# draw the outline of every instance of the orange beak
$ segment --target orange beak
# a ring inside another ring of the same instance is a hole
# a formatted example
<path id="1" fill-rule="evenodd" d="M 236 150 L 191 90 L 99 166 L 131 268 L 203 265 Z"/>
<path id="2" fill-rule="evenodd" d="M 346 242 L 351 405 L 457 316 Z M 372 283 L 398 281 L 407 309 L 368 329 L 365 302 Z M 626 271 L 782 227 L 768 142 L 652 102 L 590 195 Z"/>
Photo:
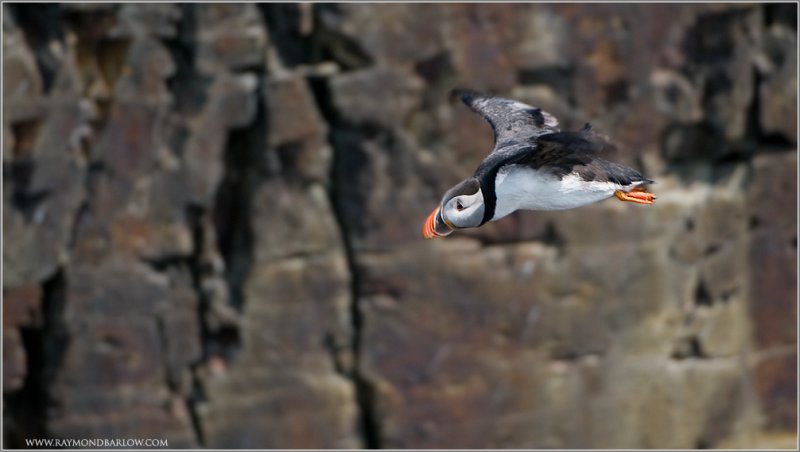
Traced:
<path id="1" fill-rule="evenodd" d="M 423 237 L 426 239 L 433 239 L 447 235 L 455 229 L 452 227 L 443 220 L 439 214 L 441 209 L 437 206 L 428 217 L 423 228 Z"/>

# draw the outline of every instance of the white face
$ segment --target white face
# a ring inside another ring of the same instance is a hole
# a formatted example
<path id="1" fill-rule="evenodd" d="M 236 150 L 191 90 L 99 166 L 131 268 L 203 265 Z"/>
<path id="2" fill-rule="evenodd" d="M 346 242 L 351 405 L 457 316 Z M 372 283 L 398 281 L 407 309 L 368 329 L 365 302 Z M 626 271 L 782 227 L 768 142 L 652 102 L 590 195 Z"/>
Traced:
<path id="1" fill-rule="evenodd" d="M 482 192 L 479 188 L 477 192 L 471 195 L 461 195 L 453 197 L 444 204 L 441 214 L 443 219 L 457 228 L 467 228 L 476 227 L 480 225 L 483 219 L 484 211 L 484 201 Z"/>

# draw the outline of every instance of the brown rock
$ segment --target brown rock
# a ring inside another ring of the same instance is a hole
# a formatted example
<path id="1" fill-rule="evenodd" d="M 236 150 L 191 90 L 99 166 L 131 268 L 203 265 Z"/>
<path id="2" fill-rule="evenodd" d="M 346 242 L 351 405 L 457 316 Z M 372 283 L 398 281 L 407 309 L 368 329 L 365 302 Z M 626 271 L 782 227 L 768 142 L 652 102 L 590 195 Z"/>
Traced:
<path id="1" fill-rule="evenodd" d="M 352 386 L 338 376 L 289 372 L 285 371 L 263 372 L 245 380 L 234 377 L 220 377 L 220 381 L 209 385 L 208 392 L 214 396 L 208 407 L 203 410 L 202 425 L 207 444 L 211 447 L 256 447 L 285 448 L 289 446 L 301 448 L 327 447 L 332 448 L 357 448 L 360 444 L 354 435 L 356 414 L 353 399 Z M 254 393 L 253 388 L 264 388 Z"/>
<path id="2" fill-rule="evenodd" d="M 491 418 L 500 419 L 530 402 L 527 397 L 502 397 L 516 381 L 536 387 L 540 377 L 535 373 L 527 374 L 521 371 L 525 363 L 532 363 L 535 354 L 526 354 L 524 345 L 535 340 L 542 300 L 519 295 L 523 287 L 533 289 L 542 274 L 539 268 L 548 266 L 546 250 L 534 247 L 514 258 L 524 269 L 519 275 L 504 265 L 496 265 L 512 258 L 499 248 L 496 253 L 475 253 L 475 248 L 464 242 L 453 241 L 432 247 L 409 247 L 394 255 L 361 255 L 359 266 L 363 279 L 361 306 L 367 328 L 363 331 L 362 371 L 377 389 L 379 413 L 386 447 L 403 447 L 413 444 L 424 447 L 435 447 L 447 438 L 459 438 L 458 444 L 494 445 L 493 423 L 473 423 L 477 410 L 491 413 Z M 486 280 L 494 280 L 499 293 L 491 297 L 475 276 L 483 274 Z M 486 315 L 500 299 L 509 308 L 500 315 Z M 520 367 L 502 365 L 516 359 Z M 482 349 L 479 359 L 469 350 Z M 526 265 L 537 269 L 531 274 L 525 272 Z"/>
<path id="3" fill-rule="evenodd" d="M 513 51 L 514 39 L 506 33 L 521 28 L 526 13 L 520 5 L 507 4 L 505 5 L 447 5 L 445 8 L 449 24 L 448 30 L 451 35 L 446 37 L 455 44 L 452 53 L 453 63 L 460 76 L 462 83 L 473 89 L 494 92 L 507 92 L 516 82 Z M 492 23 L 503 23 L 509 26 L 491 26 Z"/>
<path id="4" fill-rule="evenodd" d="M 158 136 L 155 131 L 163 119 L 153 109 L 142 103 L 137 103 L 120 104 L 112 109 L 108 124 L 99 137 L 96 148 L 96 156 L 107 165 L 108 171 L 112 177 L 125 181 L 129 185 L 144 175 L 157 167 L 157 157 L 156 150 L 164 144 L 157 142 Z"/>
<path id="5" fill-rule="evenodd" d="M 754 160 L 755 172 L 749 195 L 750 224 L 753 229 L 749 257 L 752 273 L 750 282 L 751 304 L 756 345 L 762 348 L 795 343 L 797 335 L 796 326 L 793 321 L 796 311 L 797 262 L 796 257 L 796 225 L 791 219 L 796 213 L 797 193 L 796 178 L 793 170 L 797 161 L 794 152 L 783 155 L 762 155 Z"/>
<path id="6" fill-rule="evenodd" d="M 638 357 L 666 347 L 657 337 L 666 325 L 649 319 L 668 315 L 674 291 L 654 271 L 657 255 L 639 257 L 637 252 L 606 254 L 603 249 L 582 249 L 579 256 L 558 258 L 555 250 L 540 246 L 493 246 L 481 250 L 467 242 L 452 241 L 423 248 L 410 248 L 387 255 L 362 255 L 359 264 L 364 293 L 360 299 L 366 326 L 363 335 L 362 370 L 377 390 L 380 421 L 386 447 L 442 447 L 584 447 L 606 445 L 668 444 L 672 447 L 690 447 L 702 436 L 705 417 L 721 416 L 723 424 L 732 422 L 740 414 L 726 415 L 726 408 L 736 413 L 749 413 L 739 381 L 741 370 L 734 361 L 724 366 L 680 366 L 655 357 L 640 362 L 637 358 L 619 360 L 616 350 L 624 349 Z M 675 411 L 652 409 L 674 396 L 683 400 Z M 713 384 L 702 383 L 691 400 L 684 395 L 687 385 L 696 385 L 707 379 L 715 379 Z M 641 395 L 641 405 L 629 406 L 624 401 L 631 392 Z M 593 278 L 604 259 L 609 271 Z M 611 410 L 619 414 L 610 425 L 604 414 Z M 623 274 L 617 268 L 639 269 Z"/>
<path id="7" fill-rule="evenodd" d="M 189 199 L 187 175 L 176 166 L 175 157 L 167 146 L 163 131 L 167 123 L 167 109 L 173 98 L 167 87 L 166 78 L 172 75 L 174 69 L 171 55 L 159 42 L 146 37 L 134 40 L 128 55 L 129 64 L 136 70 L 121 77 L 114 93 L 117 102 L 111 108 L 106 126 L 99 135 L 94 151 L 95 158 L 103 163 L 103 173 L 96 179 L 97 189 L 93 198 L 89 216 L 79 223 L 78 249 L 86 252 L 85 257 L 103 252 L 103 247 L 111 247 L 124 254 L 138 255 L 153 259 L 165 256 L 188 255 L 192 249 L 191 236 L 185 217 L 185 206 Z"/>
<path id="8" fill-rule="evenodd" d="M 40 229 L 32 228 L 20 213 L 6 207 L 10 205 L 10 201 L 4 201 L 3 229 L 9 237 L 13 236 L 15 240 L 10 240 L 3 244 L 3 283 L 7 286 L 15 286 L 34 281 L 42 281 L 55 272 L 59 264 L 57 257 L 57 251 L 61 245 L 58 237 L 44 233 Z M 6 190 L 7 194 L 11 190 Z"/>
<path id="9" fill-rule="evenodd" d="M 254 229 L 261 232 L 256 240 L 256 247 L 254 257 L 256 263 L 267 263 L 277 259 L 295 256 L 306 256 L 333 250 L 341 250 L 340 233 L 331 209 L 327 195 L 322 187 L 316 184 L 305 187 L 299 187 L 280 181 L 270 181 L 261 186 L 254 199 Z"/>
<path id="10" fill-rule="evenodd" d="M 336 57 L 349 65 L 364 64 L 356 54 L 363 53 L 372 61 L 401 65 L 415 59 L 427 59 L 433 57 L 444 49 L 446 40 L 439 29 L 430 25 L 440 23 L 446 18 L 443 5 L 428 4 L 424 5 L 360 5 L 344 4 L 338 6 L 339 14 L 325 12 L 321 13 L 321 21 L 333 32 L 332 36 L 326 36 L 330 41 L 329 46 Z M 361 51 L 354 55 L 347 49 L 353 47 Z"/>
<path id="11" fill-rule="evenodd" d="M 569 56 L 567 29 L 564 18 L 548 7 L 537 7 L 525 18 L 532 21 L 534 25 L 522 28 L 519 32 L 521 36 L 513 44 L 513 55 L 514 65 L 523 71 L 527 71 L 528 76 L 534 75 L 534 84 L 550 80 L 535 77 L 544 75 L 541 70 L 552 68 L 566 68 L 570 65 Z"/>
<path id="12" fill-rule="evenodd" d="M 761 97 L 759 123 L 764 132 L 770 134 L 779 134 L 795 143 L 797 142 L 796 130 L 797 118 L 797 75 L 796 71 L 797 61 L 797 34 L 784 26 L 777 25 L 769 28 L 764 37 L 764 45 L 769 63 L 765 79 L 759 88 Z"/>
<path id="13" fill-rule="evenodd" d="M 722 303 L 718 303 L 711 307 L 710 318 L 699 333 L 699 339 L 702 352 L 705 356 L 715 357 L 724 356 L 734 356 L 746 347 L 748 339 L 747 334 L 749 330 L 747 307 L 743 294 L 735 297 L 730 296 Z"/>
<path id="14" fill-rule="evenodd" d="M 306 81 L 298 76 L 271 78 L 267 81 L 265 97 L 268 111 L 267 124 L 269 135 L 269 145 L 273 147 L 312 140 L 318 137 L 325 137 L 328 129 L 316 107 L 313 96 Z"/>
<path id="15" fill-rule="evenodd" d="M 187 182 L 184 172 L 179 171 L 163 171 L 153 175 L 152 179 L 148 179 L 140 198 L 139 193 L 134 193 L 136 206 L 140 200 L 147 206 L 142 213 L 142 220 L 147 223 L 149 237 L 145 247 L 138 251 L 144 257 L 155 259 L 165 256 L 187 256 L 191 254 L 195 246 L 185 208 L 188 203 Z"/>
<path id="16" fill-rule="evenodd" d="M 28 285 L 7 289 L 3 288 L 3 326 L 6 328 L 12 328 L 33 325 L 40 319 L 41 315 L 42 292 L 40 284 L 26 284 Z"/>
<path id="17" fill-rule="evenodd" d="M 771 431 L 791 431 L 796 429 L 797 419 L 797 371 L 797 349 L 776 356 L 766 357 L 758 362 L 755 367 L 756 390 L 761 402 L 765 408 L 766 422 L 766 428 Z"/>
<path id="18" fill-rule="evenodd" d="M 340 74 L 331 78 L 331 89 L 334 105 L 345 120 L 358 124 L 376 124 L 384 127 L 393 128 L 405 123 L 411 110 L 416 107 L 423 85 L 421 80 L 412 74 L 407 74 L 393 69 L 378 67 Z M 392 99 L 392 107 L 387 109 L 386 98 Z"/>
<path id="19" fill-rule="evenodd" d="M 761 235 L 753 240 L 750 257 L 753 273 L 751 282 L 752 312 L 755 328 L 755 339 L 758 346 L 766 348 L 771 346 L 794 343 L 797 336 L 797 330 L 792 320 L 797 308 L 792 295 L 796 289 L 797 275 L 794 269 L 796 265 L 796 250 L 787 244 L 777 243 L 774 236 Z"/>
<path id="20" fill-rule="evenodd" d="M 42 96 L 43 92 L 43 83 L 33 54 L 25 44 L 23 32 L 13 24 L 11 12 L 4 5 L 3 9 L 5 22 L 3 28 L 3 110 L 4 122 L 9 124 L 32 119 L 39 119 L 43 116 L 44 108 Z"/>
<path id="21" fill-rule="evenodd" d="M 14 392 L 22 388 L 27 374 L 27 357 L 23 343 L 18 329 L 5 327 L 3 331 L 3 390 L 4 394 Z"/>
<path id="22" fill-rule="evenodd" d="M 187 339 L 176 337 L 169 313 L 173 304 L 187 303 L 171 299 L 168 280 L 134 261 L 119 260 L 106 263 L 103 267 L 72 267 L 66 272 L 67 289 L 63 317 L 59 321 L 63 323 L 62 355 L 49 357 L 59 362 L 49 393 L 59 408 L 48 416 L 48 425 L 54 435 L 65 437 L 164 437 L 172 439 L 175 445 L 194 445 L 190 418 L 179 412 L 170 411 L 165 362 L 176 364 L 173 356 Z M 198 348 L 182 349 L 183 357 L 177 363 L 186 365 Z M 155 314 L 160 311 L 164 313 L 165 328 L 162 332 Z M 199 331 L 190 321 L 183 324 L 184 332 Z M 192 309 L 189 303 L 183 309 Z"/>
<path id="23" fill-rule="evenodd" d="M 255 4 L 204 4 L 197 7 L 196 18 L 198 28 L 197 41 L 197 67 L 202 72 L 212 74 L 224 69 L 236 70 L 250 68 L 263 64 L 267 41 L 267 31 Z"/>
<path id="24" fill-rule="evenodd" d="M 50 112 L 41 124 L 28 131 L 37 134 L 35 138 L 23 135 L 18 138 L 31 140 L 29 149 L 20 164 L 20 175 L 11 179 L 12 186 L 6 191 L 4 227 L 19 240 L 10 241 L 4 249 L 5 286 L 10 287 L 33 281 L 40 281 L 52 274 L 63 259 L 73 222 L 84 196 L 85 159 L 81 154 L 82 141 L 90 130 L 87 123 L 92 117 L 92 108 L 80 101 L 79 94 L 80 86 L 73 59 L 69 59 L 62 67 L 56 78 L 49 101 Z"/>
<path id="25" fill-rule="evenodd" d="M 117 15 L 118 25 L 111 31 L 112 36 L 135 37 L 151 36 L 155 37 L 170 38 L 177 34 L 176 23 L 181 18 L 181 11 L 178 5 L 170 4 L 126 4 L 121 6 Z"/>
<path id="26" fill-rule="evenodd" d="M 214 447 L 356 447 L 356 410 L 352 384 L 336 373 L 335 358 L 329 347 L 346 347 L 351 339 L 351 321 L 349 317 L 349 274 L 342 254 L 315 254 L 308 257 L 276 260 L 268 263 L 257 263 L 252 270 L 245 296 L 247 301 L 242 326 L 242 349 L 229 368 L 223 367 L 203 378 L 209 401 L 203 408 L 202 427 L 208 444 Z"/>
<path id="27" fill-rule="evenodd" d="M 428 180 L 414 171 L 420 167 L 414 151 L 413 139 L 401 132 L 379 131 L 363 136 L 359 133 L 346 132 L 335 137 L 335 146 L 345 154 L 335 170 L 337 180 L 343 181 L 335 189 L 340 218 L 346 228 L 351 234 L 351 243 L 356 250 L 387 250 L 403 244 L 412 244 L 421 241 L 421 229 L 427 216 L 439 200 L 430 195 L 427 200 L 419 195 L 419 191 Z"/>
<path id="28" fill-rule="evenodd" d="M 124 70 L 115 88 L 115 97 L 126 103 L 144 105 L 153 108 L 164 107 L 172 101 L 172 97 L 165 80 L 175 73 L 175 63 L 167 48 L 158 40 L 147 35 L 133 40 L 128 51 L 127 62 L 128 70 Z"/>
<path id="29" fill-rule="evenodd" d="M 305 368 L 331 371 L 332 362 L 328 352 L 324 347 L 326 341 L 330 340 L 337 344 L 346 344 L 350 341 L 349 294 L 349 276 L 343 254 L 330 254 L 301 259 L 293 258 L 256 266 L 252 271 L 255 277 L 246 289 L 247 304 L 243 335 L 243 340 L 249 346 L 243 359 L 269 363 L 278 363 Z M 289 323 L 288 318 L 297 320 Z"/>
<path id="30" fill-rule="evenodd" d="M 184 150 L 184 162 L 188 179 L 190 200 L 201 205 L 210 205 L 223 176 L 224 154 L 228 129 L 246 126 L 254 119 L 256 111 L 256 101 L 255 90 L 258 84 L 254 74 L 233 75 L 221 72 L 216 78 L 209 91 L 209 99 L 200 115 L 191 124 L 191 134 Z"/>
<path id="31" fill-rule="evenodd" d="M 76 412 L 72 417 L 57 417 L 47 422 L 52 435 L 63 438 L 114 438 L 125 439 L 152 438 L 159 441 L 165 440 L 170 448 L 190 448 L 197 447 L 197 441 L 191 436 L 191 420 L 184 414 L 169 412 L 169 402 L 161 397 L 151 398 L 147 397 L 133 398 L 102 397 L 91 401 L 93 407 L 83 412 Z M 125 410 L 114 412 L 112 407 L 125 406 Z M 98 411 L 106 411 L 105 415 L 92 415 Z"/>
<path id="32" fill-rule="evenodd" d="M 694 63 L 705 64 L 709 67 L 699 74 L 706 82 L 703 94 L 703 106 L 705 119 L 723 134 L 727 140 L 743 139 L 746 129 L 746 116 L 747 108 L 753 98 L 753 55 L 760 43 L 760 23 L 762 12 L 757 8 L 743 9 L 713 12 L 698 16 L 694 25 L 688 32 L 684 46 L 689 60 Z"/>
<path id="33" fill-rule="evenodd" d="M 189 397 L 191 389 L 184 378 L 190 367 L 200 360 L 202 355 L 201 332 L 201 327 L 198 315 L 198 300 L 191 287 L 191 281 L 188 275 L 182 275 L 177 281 L 176 287 L 169 302 L 156 308 L 158 319 L 165 360 L 170 380 L 174 386 L 180 389 L 182 397 Z"/>

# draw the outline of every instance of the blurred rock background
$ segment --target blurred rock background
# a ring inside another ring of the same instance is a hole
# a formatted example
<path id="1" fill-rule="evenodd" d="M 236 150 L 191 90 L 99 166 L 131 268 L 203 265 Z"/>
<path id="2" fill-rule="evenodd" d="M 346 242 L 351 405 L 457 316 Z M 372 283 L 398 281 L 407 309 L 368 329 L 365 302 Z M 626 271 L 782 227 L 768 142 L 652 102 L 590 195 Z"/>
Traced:
<path id="1" fill-rule="evenodd" d="M 24 438 L 167 438 L 171 447 L 280 448 L 642 448 L 795 447 L 797 392 L 797 210 L 797 10 L 795 4 L 315 4 L 49 4 L 5 4 L 3 8 L 3 228 L 3 347 L 4 447 L 24 447 Z M 421 238 L 422 222 L 447 188 L 471 173 L 493 144 L 490 127 L 448 94 L 456 86 L 504 95 L 542 107 L 559 117 L 564 129 L 577 129 L 587 121 L 616 141 L 620 150 L 609 158 L 634 166 L 657 182 L 654 208 L 609 201 L 573 211 L 515 214 L 495 224 L 428 243 Z"/>

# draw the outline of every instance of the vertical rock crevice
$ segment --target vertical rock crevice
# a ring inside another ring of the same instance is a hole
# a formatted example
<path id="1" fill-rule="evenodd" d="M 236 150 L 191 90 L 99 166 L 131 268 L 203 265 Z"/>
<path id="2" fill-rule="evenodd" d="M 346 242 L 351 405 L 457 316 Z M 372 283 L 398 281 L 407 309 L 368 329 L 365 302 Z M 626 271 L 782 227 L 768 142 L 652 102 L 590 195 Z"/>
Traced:
<path id="1" fill-rule="evenodd" d="M 247 123 L 215 117 L 226 114 L 222 105 L 232 99 L 214 83 L 244 74 L 254 73 L 255 91 L 260 96 L 265 69 L 257 64 L 233 68 L 226 62 L 215 60 L 198 48 L 198 42 L 208 45 L 201 38 L 199 5 L 181 5 L 181 19 L 178 24 L 176 37 L 166 42 L 177 68 L 169 83 L 178 115 L 210 122 L 223 128 L 224 143 L 210 144 L 209 156 L 219 152 L 220 162 L 209 162 L 220 167 L 219 181 L 207 198 L 193 199 L 185 205 L 185 220 L 191 233 L 191 254 L 182 260 L 188 270 L 197 304 L 197 321 L 199 329 L 201 353 L 199 359 L 190 365 L 192 379 L 190 393 L 186 402 L 195 436 L 200 446 L 204 447 L 211 441 L 203 430 L 200 408 L 208 399 L 203 388 L 202 373 L 226 368 L 237 356 L 241 346 L 241 340 L 238 321 L 245 302 L 243 290 L 252 260 L 253 236 L 251 229 L 251 203 L 261 165 L 257 162 L 263 149 L 265 126 L 263 101 L 259 97 L 253 118 Z M 191 120 L 178 119 L 170 139 L 172 145 L 184 159 L 198 158 L 189 154 L 193 134 L 201 133 Z M 199 61 L 205 55 L 206 61 Z"/>
<path id="2" fill-rule="evenodd" d="M 189 365 L 191 378 L 185 404 L 188 412 L 193 436 L 199 447 L 204 447 L 205 443 L 197 406 L 206 399 L 198 375 L 198 367 L 203 363 L 205 348 L 206 326 L 204 321 L 205 307 L 205 297 L 200 285 L 200 257 L 203 251 L 203 240 L 202 219 L 206 211 L 202 206 L 189 205 L 185 206 L 185 220 L 191 233 L 191 255 L 181 256 L 175 264 L 189 272 L 193 292 L 197 300 L 197 320 L 199 327 L 202 354 L 199 359 Z M 180 18 L 176 25 L 176 33 L 173 38 L 162 40 L 175 64 L 175 71 L 167 81 L 167 87 L 173 99 L 175 109 L 186 114 L 191 114 L 196 106 L 198 97 L 204 101 L 207 85 L 202 77 L 196 71 L 194 49 L 191 42 L 195 35 L 195 19 L 191 5 L 180 5 Z M 189 133 L 187 124 L 179 124 L 169 140 L 171 146 L 178 150 L 183 150 Z M 161 341 L 166 341 L 166 335 L 161 331 Z"/>
<path id="3" fill-rule="evenodd" d="M 349 182 L 342 180 L 342 174 L 337 169 L 337 162 L 343 158 L 342 153 L 351 151 L 338 145 L 338 141 L 329 136 L 329 141 L 333 149 L 333 164 L 331 165 L 330 182 L 328 193 L 336 222 L 340 230 L 351 279 L 350 317 L 352 324 L 352 338 L 351 343 L 353 359 L 353 365 L 348 374 L 354 386 L 357 405 L 359 409 L 359 427 L 364 448 L 373 449 L 381 449 L 381 427 L 376 408 L 376 387 L 362 372 L 361 361 L 365 320 L 360 304 L 359 296 L 361 284 L 355 251 L 351 239 L 353 231 L 349 230 L 341 200 L 337 193 L 337 188 Z M 333 131 L 341 124 L 332 105 L 326 79 L 319 79 L 311 82 L 312 89 L 317 105 Z"/>
<path id="4" fill-rule="evenodd" d="M 329 127 L 327 140 L 333 151 L 332 161 L 329 175 L 328 195 L 336 223 L 340 231 L 351 280 L 350 318 L 352 323 L 352 335 L 350 345 L 353 357 L 352 368 L 339 370 L 353 383 L 358 411 L 358 426 L 363 448 L 380 449 L 382 446 L 380 417 L 377 412 L 376 389 L 374 383 L 364 374 L 361 361 L 365 324 L 365 320 L 359 298 L 361 282 L 355 249 L 351 239 L 354 232 L 349 229 L 347 208 L 343 204 L 340 189 L 353 181 L 342 180 L 343 173 L 339 170 L 342 160 L 350 161 L 354 157 L 345 155 L 354 150 L 342 146 L 342 141 L 334 135 L 352 131 L 353 127 L 340 118 L 334 105 L 327 77 L 311 76 L 307 78 L 318 110 Z M 314 5 L 314 26 L 310 42 L 305 47 L 312 50 L 310 56 L 312 64 L 323 62 L 323 58 L 332 58 L 344 69 L 361 67 L 370 64 L 371 60 L 358 49 L 354 49 L 341 39 L 331 39 L 338 35 L 329 30 L 319 18 L 326 5 Z M 343 52 L 342 48 L 350 49 L 345 54 L 355 54 L 360 64 L 354 64 L 347 58 L 344 62 L 336 56 Z M 334 355 L 334 363 L 338 361 Z"/>
<path id="5" fill-rule="evenodd" d="M 204 447 L 206 443 L 203 433 L 199 413 L 199 405 L 207 399 L 198 375 L 198 368 L 203 362 L 206 352 L 206 338 L 208 334 L 206 321 L 204 321 L 208 303 L 201 286 L 201 260 L 203 241 L 202 217 L 204 213 L 202 208 L 195 206 L 187 206 L 186 213 L 192 235 L 192 254 L 188 262 L 188 267 L 191 275 L 192 285 L 198 304 L 197 312 L 201 338 L 201 347 L 202 353 L 200 359 L 190 365 L 192 379 L 190 392 L 186 402 L 193 433 L 199 446 Z"/>
<path id="6" fill-rule="evenodd" d="M 238 312 L 242 311 L 245 303 L 244 288 L 253 260 L 254 238 L 252 227 L 252 202 L 259 183 L 261 173 L 264 169 L 263 152 L 266 147 L 266 113 L 263 100 L 259 100 L 254 120 L 249 126 L 231 131 L 228 135 L 224 153 L 224 171 L 223 178 L 214 200 L 213 215 L 214 232 L 220 253 L 225 263 L 225 278 L 229 289 L 230 303 Z M 259 81 L 263 80 L 264 74 L 259 74 Z M 258 89 L 259 95 L 264 89 Z"/>
<path id="7" fill-rule="evenodd" d="M 4 446 L 11 448 L 26 448 L 25 439 L 47 437 L 48 412 L 53 406 L 49 391 L 53 377 L 57 374 L 68 343 L 68 338 L 64 330 L 62 318 L 66 300 L 66 276 L 63 268 L 59 268 L 57 272 L 41 284 L 41 295 L 42 299 L 41 310 L 31 325 L 19 328 L 26 357 L 27 368 L 22 387 L 15 393 L 4 396 L 6 404 L 4 411 L 6 422 L 13 424 L 11 428 L 6 427 Z"/>
<path id="8" fill-rule="evenodd" d="M 63 57 L 63 45 L 64 31 L 62 6 L 57 4 L 10 4 L 9 6 L 14 18 L 24 33 L 28 45 L 33 51 L 42 80 L 45 94 L 49 92 L 54 82 Z"/>

